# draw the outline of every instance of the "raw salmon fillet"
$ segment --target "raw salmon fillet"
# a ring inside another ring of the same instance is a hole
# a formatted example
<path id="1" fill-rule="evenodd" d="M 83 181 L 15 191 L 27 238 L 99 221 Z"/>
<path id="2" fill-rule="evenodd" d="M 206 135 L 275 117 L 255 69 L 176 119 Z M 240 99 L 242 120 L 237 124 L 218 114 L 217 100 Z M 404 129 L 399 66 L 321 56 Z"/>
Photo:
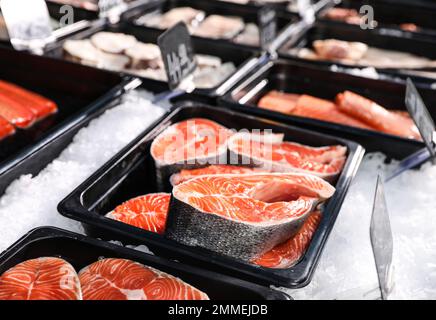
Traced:
<path id="1" fill-rule="evenodd" d="M 256 172 L 262 172 L 262 170 L 255 168 L 227 165 L 212 165 L 207 167 L 198 169 L 184 170 L 176 174 L 172 175 L 170 181 L 173 186 L 177 185 L 184 182 L 196 177 L 207 175 L 226 174 L 246 174 Z"/>
<path id="2" fill-rule="evenodd" d="M 257 265 L 268 268 L 283 269 L 290 268 L 298 262 L 304 254 L 309 246 L 315 232 L 316 232 L 322 217 L 321 212 L 317 211 L 310 215 L 296 235 L 295 235 L 284 243 L 278 245 L 271 250 L 252 262 Z"/>
<path id="3" fill-rule="evenodd" d="M 199 118 L 194 118 L 174 124 L 162 132 L 159 136 L 155 138 L 151 146 L 151 154 L 156 164 L 158 184 L 161 189 L 168 182 L 171 175 L 185 169 L 193 169 L 203 167 L 209 164 L 227 164 L 227 142 L 229 138 L 233 133 L 228 129 L 211 120 Z"/>
<path id="4" fill-rule="evenodd" d="M 332 180 L 341 172 L 346 161 L 346 156 L 347 148 L 343 146 L 338 145 L 322 147 L 311 147 L 295 143 L 287 142 L 283 142 L 283 135 L 266 133 L 262 134 L 241 132 L 234 135 L 229 141 L 228 147 L 231 153 L 231 157 L 239 157 L 243 164 L 250 164 L 275 172 L 298 172 L 314 174 L 325 179 Z"/>
<path id="5" fill-rule="evenodd" d="M 6 271 L 0 278 L 0 300 L 82 300 L 82 295 L 78 276 L 72 266 L 63 259 L 47 257 L 39 258 L 25 261 Z"/>
<path id="6" fill-rule="evenodd" d="M 1 93 L 0 91 L 0 116 L 2 117 L 15 126 L 19 128 L 26 128 L 32 125 L 36 119 L 34 113 L 24 105 L 11 97 L 9 94 Z"/>
<path id="7" fill-rule="evenodd" d="M 1 117 L 0 118 L 0 140 L 1 140 L 15 133 L 15 129 L 13 125 L 8 122 L 8 121 Z"/>
<path id="8" fill-rule="evenodd" d="M 57 112 L 57 105 L 52 101 L 35 93 L 31 92 L 20 87 L 16 85 L 0 80 L 0 93 L 8 96 L 27 108 L 29 109 L 34 113 L 36 120 L 39 120 L 46 117 L 51 114 Z"/>
<path id="9" fill-rule="evenodd" d="M 155 194 L 150 194 L 143 196 L 137 197 L 128 201 L 117 207 L 111 212 L 106 215 L 106 217 L 146 230 L 157 233 L 162 234 L 164 231 L 167 215 L 171 195 L 164 193 L 159 193 Z"/>
<path id="10" fill-rule="evenodd" d="M 168 216 L 166 228 L 166 237 L 191 246 L 199 246 L 226 255 L 248 261 L 265 253 L 295 234 L 316 206 L 321 202 L 331 197 L 335 193 L 335 188 L 322 179 L 312 175 L 293 173 L 252 173 L 240 175 L 236 174 L 210 175 L 194 178 L 173 188 L 173 198 Z"/>
<path id="11" fill-rule="evenodd" d="M 411 120 L 409 120 L 403 115 L 391 112 L 374 102 L 361 96 L 349 91 L 345 91 L 344 93 L 338 95 L 336 101 L 340 110 L 364 122 L 378 130 L 386 133 L 400 136 L 412 139 L 420 139 L 419 132 Z"/>
<path id="12" fill-rule="evenodd" d="M 287 114 L 292 114 L 295 108 L 296 108 L 296 104 L 299 99 L 300 95 L 294 94 L 285 93 L 277 91 L 271 91 L 259 100 L 258 105 L 261 108 Z"/>
<path id="13" fill-rule="evenodd" d="M 338 107 L 332 102 L 307 95 L 303 95 L 296 101 L 296 106 L 292 113 L 293 115 L 311 118 L 350 126 L 366 129 L 373 130 L 371 126 L 340 111 Z"/>
<path id="14" fill-rule="evenodd" d="M 208 300 L 208 296 L 204 293 L 179 279 L 157 270 L 129 260 L 121 259 L 103 259 L 88 266 L 79 272 L 79 276 L 84 300 Z"/>

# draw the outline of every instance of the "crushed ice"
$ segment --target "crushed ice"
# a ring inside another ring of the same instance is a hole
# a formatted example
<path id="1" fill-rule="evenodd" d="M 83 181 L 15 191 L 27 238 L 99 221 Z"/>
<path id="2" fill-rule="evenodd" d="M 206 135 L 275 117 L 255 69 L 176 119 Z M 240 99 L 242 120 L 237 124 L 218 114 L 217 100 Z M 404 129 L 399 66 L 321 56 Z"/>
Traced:
<path id="1" fill-rule="evenodd" d="M 380 154 L 367 155 L 345 201 L 314 276 L 312 283 L 303 289 L 293 290 L 284 290 L 297 299 L 371 299 L 379 297 L 378 282 L 369 235 L 372 205 L 375 189 L 377 172 L 390 172 L 397 163 L 385 164 L 385 157 Z M 420 170 L 410 171 L 385 184 L 386 197 L 391 221 L 394 240 L 394 278 L 395 286 L 390 298 L 395 299 L 436 299 L 436 220 L 434 216 L 436 209 L 436 198 L 434 194 L 436 187 L 436 167 L 426 163 Z"/>
<path id="2" fill-rule="evenodd" d="M 89 126 L 79 131 L 70 145 L 63 151 L 61 155 L 36 176 L 24 175 L 12 183 L 0 201 L 0 222 L 2 229 L 0 240 L 0 252 L 8 247 L 21 236 L 33 228 L 41 226 L 55 226 L 77 232 L 83 232 L 80 223 L 62 217 L 57 211 L 57 205 L 62 199 L 123 147 L 164 113 L 163 109 L 151 103 L 152 95 L 144 91 L 136 91 L 126 95 L 122 104 L 105 112 L 102 116 L 92 121 Z"/>

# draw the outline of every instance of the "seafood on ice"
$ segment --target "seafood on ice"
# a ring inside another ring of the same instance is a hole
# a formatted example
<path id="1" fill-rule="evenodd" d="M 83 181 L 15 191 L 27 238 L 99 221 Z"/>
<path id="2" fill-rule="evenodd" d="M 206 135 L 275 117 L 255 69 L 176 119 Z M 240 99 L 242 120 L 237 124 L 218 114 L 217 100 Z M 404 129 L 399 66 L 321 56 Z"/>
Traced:
<path id="1" fill-rule="evenodd" d="M 166 29 L 171 27 L 180 22 L 184 22 L 192 34 L 199 37 L 217 39 L 223 39 L 247 45 L 258 46 L 260 42 L 260 35 L 258 26 L 253 23 L 245 23 L 242 18 L 234 16 L 226 16 L 214 14 L 207 15 L 206 12 L 189 7 L 177 7 L 163 13 L 151 13 L 143 16 L 136 20 L 137 24 L 160 29 Z"/>
<path id="2" fill-rule="evenodd" d="M 370 47 L 364 43 L 360 42 L 352 42 L 334 39 L 328 39 L 324 40 L 316 40 L 312 43 L 313 49 L 307 48 L 296 48 L 290 49 L 289 53 L 303 59 L 331 61 L 356 66 L 366 66 L 385 69 L 419 69 L 432 68 L 436 66 L 436 61 L 428 58 L 409 53 Z"/>
<path id="3" fill-rule="evenodd" d="M 69 263 L 62 259 L 51 257 L 43 257 L 35 259 L 29 260 L 22 262 L 8 270 L 0 276 L 0 300 L 82 300 L 82 293 L 78 276 L 75 270 Z"/>
<path id="4" fill-rule="evenodd" d="M 267 252 L 296 234 L 317 205 L 333 196 L 336 189 L 324 180 L 312 175 L 293 173 L 254 173 L 256 174 L 210 175 L 197 177 L 178 185 L 173 188 L 173 197 L 168 215 L 165 236 L 185 245 L 202 247 L 221 254 L 245 261 L 249 261 L 260 257 Z"/>
<path id="5" fill-rule="evenodd" d="M 67 59 L 75 62 L 100 68 L 129 73 L 138 76 L 163 81 L 167 81 L 165 70 L 159 47 L 155 44 L 138 41 L 134 36 L 121 33 L 106 32 L 102 31 L 95 34 L 88 39 L 76 40 L 67 40 L 63 45 L 64 54 Z M 211 88 L 217 86 L 235 72 L 236 68 L 232 62 L 224 62 L 218 57 L 196 54 L 197 64 L 197 68 L 194 72 L 194 82 L 197 88 Z"/>
<path id="6" fill-rule="evenodd" d="M 179 279 L 163 272 L 136 262 L 124 259 L 106 258 L 93 263 L 84 268 L 77 274 L 73 266 L 63 259 L 52 257 L 43 257 L 22 262 L 8 270 L 0 276 L 0 300 L 208 300 L 208 295 Z"/>
<path id="7" fill-rule="evenodd" d="M 270 261 L 273 254 L 280 263 L 265 262 L 265 267 L 285 268 L 295 263 L 304 254 L 320 219 L 313 220 L 312 214 L 324 202 L 333 196 L 335 189 L 328 181 L 334 181 L 344 167 L 347 156 L 347 148 L 340 145 L 315 147 L 284 141 L 284 135 L 257 130 L 236 132 L 214 121 L 203 118 L 191 118 L 168 126 L 155 137 L 149 149 L 155 164 L 158 187 L 163 190 L 172 190 L 172 194 L 149 194 L 129 200 L 107 215 L 117 220 L 161 235 L 167 238 L 189 246 L 206 248 L 214 252 L 253 264 L 262 265 L 259 261 Z"/>
<path id="8" fill-rule="evenodd" d="M 40 121 L 48 116 L 57 112 L 57 105 L 52 101 L 35 93 L 29 91 L 14 84 L 1 80 L 0 81 L 0 140 L 9 136 L 15 133 L 15 128 L 22 129 L 28 128 L 36 122 Z"/>
<path id="9" fill-rule="evenodd" d="M 350 91 L 345 91 L 337 95 L 334 102 L 306 95 L 301 95 L 291 94 L 275 91 L 269 92 L 258 101 L 258 107 L 295 116 L 316 119 L 364 129 L 377 131 L 412 139 L 420 140 L 420 134 L 412 119 L 407 113 L 403 113 L 395 110 L 388 110 L 375 102 Z"/>

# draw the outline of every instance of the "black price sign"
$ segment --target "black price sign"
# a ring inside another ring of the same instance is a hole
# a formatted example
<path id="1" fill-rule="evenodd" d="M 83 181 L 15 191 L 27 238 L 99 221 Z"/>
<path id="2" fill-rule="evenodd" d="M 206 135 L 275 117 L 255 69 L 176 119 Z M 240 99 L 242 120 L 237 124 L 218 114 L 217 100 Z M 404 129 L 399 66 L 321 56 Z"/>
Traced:
<path id="1" fill-rule="evenodd" d="M 189 76 L 195 71 L 197 64 L 196 65 L 195 54 L 192 45 L 191 37 L 187 28 L 183 22 L 181 22 L 176 25 L 159 36 L 158 43 L 164 63 L 170 89 L 174 90 Z"/>
<path id="2" fill-rule="evenodd" d="M 260 44 L 263 49 L 268 49 L 269 45 L 273 42 L 276 37 L 277 33 L 277 12 L 275 7 L 271 5 L 266 5 L 261 8 L 258 13 L 258 21 L 260 37 Z"/>
<path id="3" fill-rule="evenodd" d="M 430 115 L 426 106 L 412 81 L 409 77 L 407 80 L 406 97 L 405 101 L 408 111 L 413 119 L 433 159 L 436 155 L 435 146 L 435 141 L 434 137 L 435 133 L 435 125 Z"/>
<path id="4" fill-rule="evenodd" d="M 386 300 L 391 292 L 393 287 L 393 269 L 392 265 L 393 257 L 393 239 L 391 225 L 385 198 L 384 187 L 381 177 L 378 175 L 374 200 L 370 231 L 371 242 L 375 260 L 378 276 L 382 299 Z"/>

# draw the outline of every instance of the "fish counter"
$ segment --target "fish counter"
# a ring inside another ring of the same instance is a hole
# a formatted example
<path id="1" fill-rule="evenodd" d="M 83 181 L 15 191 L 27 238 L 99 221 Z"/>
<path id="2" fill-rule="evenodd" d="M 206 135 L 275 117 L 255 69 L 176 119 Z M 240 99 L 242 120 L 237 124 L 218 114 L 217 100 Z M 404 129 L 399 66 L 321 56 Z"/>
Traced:
<path id="1" fill-rule="evenodd" d="M 74 32 L 45 46 L 41 55 L 0 46 L 0 222 L 4 228 L 0 240 L 0 300 L 176 300 L 435 299 L 436 291 L 433 220 L 435 168 L 430 161 L 433 151 L 430 140 L 436 115 L 432 107 L 436 96 L 433 74 L 435 40 L 425 20 L 401 19 L 394 21 L 384 14 L 376 21 L 381 27 L 366 31 L 358 27 L 364 18 L 356 9 L 379 4 L 359 1 L 345 1 L 307 11 L 316 13 L 316 21 L 289 12 L 289 1 L 156 1 L 145 2 L 131 7 L 115 21 L 98 13 L 101 8 L 94 1 L 64 3 L 95 14 L 82 17 L 89 21 L 85 30 Z M 177 55 L 185 45 L 195 64 L 188 75 L 181 73 L 180 83 L 174 90 L 171 60 L 165 59 L 162 37 L 177 30 L 183 22 L 189 42 L 178 44 Z M 260 47 L 261 9 L 276 11 L 277 34 L 268 47 Z M 380 254 L 387 262 L 389 282 L 380 273 Z M 376 216 L 388 225 L 375 225 Z M 180 85 L 189 80 L 192 91 Z M 400 30 L 397 35 L 382 30 Z"/>

